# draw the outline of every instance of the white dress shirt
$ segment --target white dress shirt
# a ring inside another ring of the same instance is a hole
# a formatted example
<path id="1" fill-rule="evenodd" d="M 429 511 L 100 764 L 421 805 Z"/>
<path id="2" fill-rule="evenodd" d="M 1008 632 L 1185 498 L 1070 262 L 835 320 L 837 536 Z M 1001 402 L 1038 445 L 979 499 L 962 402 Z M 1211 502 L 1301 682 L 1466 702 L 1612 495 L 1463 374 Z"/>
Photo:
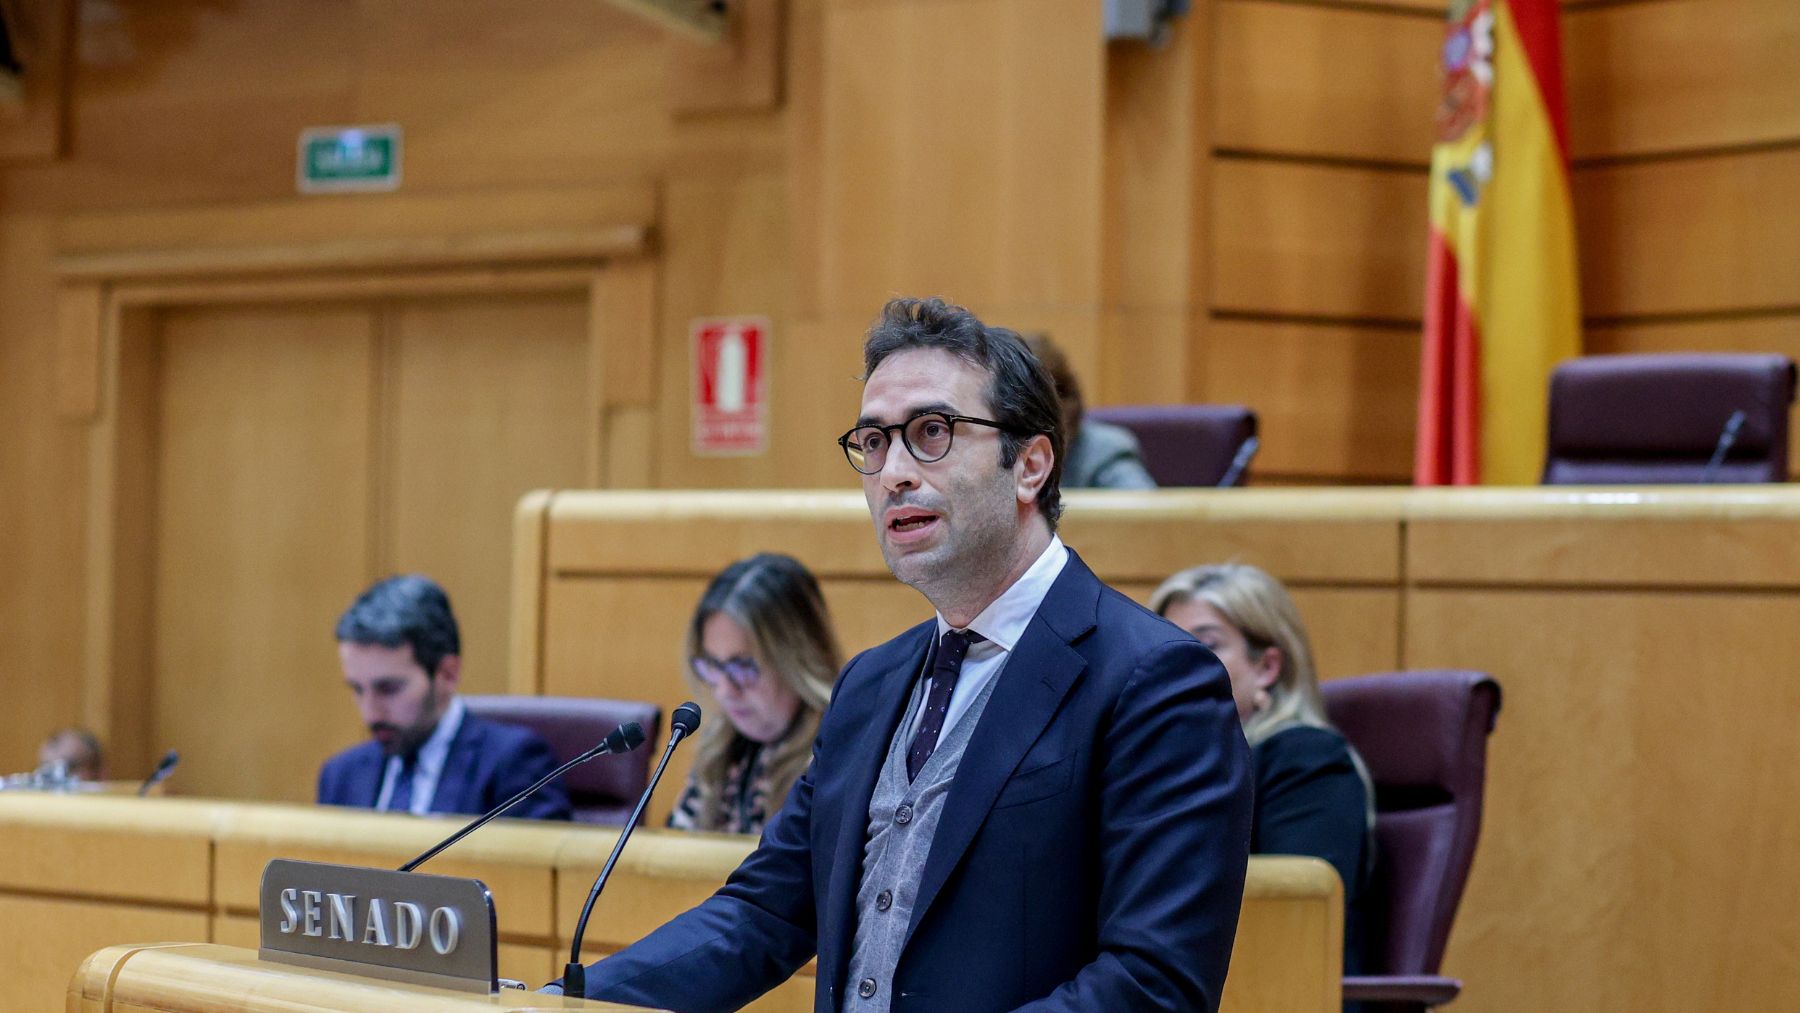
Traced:
<path id="1" fill-rule="evenodd" d="M 411 803 L 408 811 L 416 815 L 428 815 L 452 743 L 464 719 L 465 708 L 459 696 L 454 698 L 432 734 L 419 749 L 413 779 Z M 375 808 L 386 812 L 402 770 L 403 757 L 391 756 L 387 761 L 382 785 Z"/>
<path id="2" fill-rule="evenodd" d="M 947 735 L 984 688 L 999 675 L 1068 559 L 1068 551 L 1058 536 L 1053 535 L 1050 544 L 1017 581 L 984 609 L 966 628 L 987 639 L 969 646 L 951 697 L 939 739 Z M 910 743 L 928 699 L 929 676 L 916 685 L 908 717 L 901 727 L 902 740 Z M 936 623 L 938 640 L 952 628 L 939 612 Z"/>

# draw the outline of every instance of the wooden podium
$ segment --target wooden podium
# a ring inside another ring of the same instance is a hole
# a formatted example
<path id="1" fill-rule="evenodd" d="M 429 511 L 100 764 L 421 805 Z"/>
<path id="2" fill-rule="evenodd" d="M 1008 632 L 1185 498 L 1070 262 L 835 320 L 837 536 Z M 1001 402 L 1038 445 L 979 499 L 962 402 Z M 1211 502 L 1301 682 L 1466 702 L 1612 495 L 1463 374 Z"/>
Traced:
<path id="1" fill-rule="evenodd" d="M 88 957 L 70 980 L 67 993 L 66 1013 L 274 1013 L 370 1011 L 555 1010 L 627 1010 L 633 1007 L 506 988 L 491 996 L 386 981 L 259 960 L 255 950 L 215 944 L 171 943 L 106 947 Z"/>

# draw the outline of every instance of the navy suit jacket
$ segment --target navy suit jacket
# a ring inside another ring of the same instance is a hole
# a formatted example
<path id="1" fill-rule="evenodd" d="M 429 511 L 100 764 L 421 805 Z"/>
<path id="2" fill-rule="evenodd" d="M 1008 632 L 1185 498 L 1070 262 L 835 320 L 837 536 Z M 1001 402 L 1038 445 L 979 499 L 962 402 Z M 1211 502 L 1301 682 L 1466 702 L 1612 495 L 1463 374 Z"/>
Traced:
<path id="1" fill-rule="evenodd" d="M 474 815 L 484 813 L 558 767 L 550 746 L 539 736 L 526 728 L 482 719 L 466 712 L 447 755 L 430 809 L 434 813 Z M 387 757 L 379 743 L 370 740 L 332 756 L 320 770 L 316 800 L 321 804 L 373 808 L 379 798 Z M 508 812 L 508 817 L 570 820 L 572 807 L 560 779 L 549 784 Z"/>
<path id="2" fill-rule="evenodd" d="M 1002 671 L 958 767 L 927 859 L 892 990 L 894 1010 L 1215 1010 L 1220 1002 L 1241 902 L 1251 834 L 1252 768 L 1224 668 L 1198 641 L 1100 582 L 1073 553 Z M 847 981 L 870 796 L 936 626 L 929 621 L 852 660 L 841 675 L 815 744 L 812 762 L 764 833 L 759 846 L 712 897 L 589 971 L 589 997 L 683 1011 L 735 1010 L 788 977 L 816 953 L 819 959 L 816 1011 L 840 1010 L 857 985 Z"/>

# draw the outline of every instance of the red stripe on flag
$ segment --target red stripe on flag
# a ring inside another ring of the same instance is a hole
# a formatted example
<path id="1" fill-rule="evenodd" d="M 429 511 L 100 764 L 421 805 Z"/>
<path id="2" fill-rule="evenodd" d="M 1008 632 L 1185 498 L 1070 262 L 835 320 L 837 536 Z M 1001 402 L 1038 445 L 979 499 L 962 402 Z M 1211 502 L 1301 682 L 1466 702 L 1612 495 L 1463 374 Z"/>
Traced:
<path id="1" fill-rule="evenodd" d="M 1479 483 L 1479 336 L 1473 310 L 1464 303 L 1458 286 L 1458 261 L 1441 233 L 1434 229 L 1430 232 L 1418 424 L 1414 480 L 1417 485 L 1464 485 Z"/>
<path id="2" fill-rule="evenodd" d="M 1550 121 L 1565 165 L 1569 158 L 1559 26 L 1560 8 L 1558 0 L 1506 0 L 1528 61 L 1532 68 L 1545 112 Z"/>

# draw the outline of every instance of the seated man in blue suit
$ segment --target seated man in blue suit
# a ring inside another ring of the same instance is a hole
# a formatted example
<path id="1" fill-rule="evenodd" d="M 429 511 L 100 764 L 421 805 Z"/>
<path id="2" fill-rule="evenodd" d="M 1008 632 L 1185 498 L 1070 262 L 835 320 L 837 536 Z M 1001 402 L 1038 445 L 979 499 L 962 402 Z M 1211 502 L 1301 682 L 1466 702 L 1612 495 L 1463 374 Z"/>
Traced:
<path id="1" fill-rule="evenodd" d="M 558 766 L 549 744 L 532 731 L 471 716 L 457 694 L 461 658 L 459 632 L 446 592 L 424 576 L 410 575 L 384 579 L 361 594 L 339 620 L 336 630 L 341 667 L 372 739 L 329 758 L 319 773 L 318 803 L 414 813 L 478 814 L 489 810 Z M 562 783 L 553 781 L 509 813 L 520 818 L 570 819 L 571 807 Z"/>
<path id="2" fill-rule="evenodd" d="M 861 419 L 838 441 L 861 479 L 881 550 L 895 577 L 923 593 L 937 615 L 847 664 L 819 729 L 812 761 L 748 858 L 710 899 L 586 971 L 588 997 L 681 1011 L 734 1010 L 785 979 L 817 953 L 816 1011 L 1214 1011 L 1220 1002 L 1240 908 L 1251 834 L 1252 768 L 1224 667 L 1195 639 L 1102 583 L 1056 534 L 1063 439 L 1053 382 L 1012 331 L 988 327 L 967 311 L 939 300 L 891 301 L 865 340 Z"/>

